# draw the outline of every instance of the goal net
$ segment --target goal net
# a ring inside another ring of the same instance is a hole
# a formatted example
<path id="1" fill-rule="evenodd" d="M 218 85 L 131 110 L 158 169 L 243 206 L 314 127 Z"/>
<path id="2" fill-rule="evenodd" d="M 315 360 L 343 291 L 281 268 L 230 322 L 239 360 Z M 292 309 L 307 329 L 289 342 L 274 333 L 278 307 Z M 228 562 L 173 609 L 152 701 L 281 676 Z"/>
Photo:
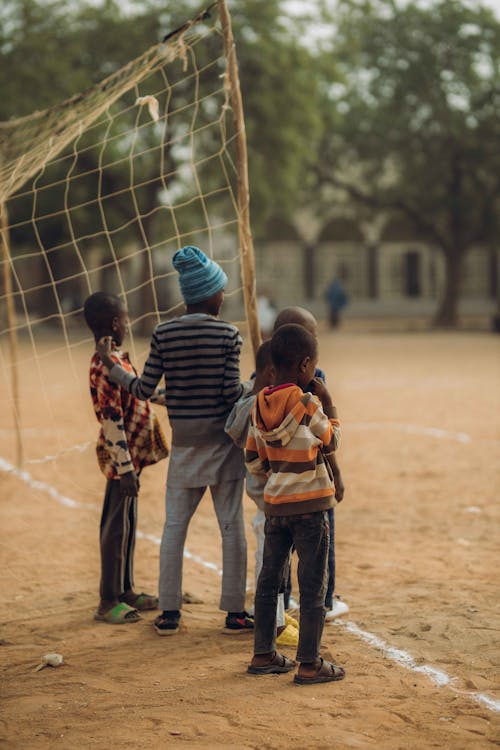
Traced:
<path id="1" fill-rule="evenodd" d="M 120 295 L 127 305 L 132 325 L 126 344 L 138 369 L 145 359 L 151 330 L 159 321 L 182 311 L 181 298 L 171 260 L 174 252 L 183 245 L 196 244 L 223 266 L 229 279 L 223 317 L 242 323 L 255 281 L 247 274 L 244 291 L 241 279 L 242 238 L 248 243 L 249 229 L 241 227 L 248 201 L 241 193 L 241 140 L 245 129 L 235 116 L 235 80 L 231 76 L 234 48 L 220 5 L 204 13 L 94 87 L 46 111 L 0 124 L 0 209 L 1 213 L 0 298 L 0 358 L 5 380 L 1 398 L 0 457 L 4 467 L 47 463 L 94 446 L 96 427 L 88 396 L 87 373 L 93 342 L 82 316 L 84 298 L 98 289 Z M 84 424 L 73 416 L 81 411 L 88 415 Z"/>

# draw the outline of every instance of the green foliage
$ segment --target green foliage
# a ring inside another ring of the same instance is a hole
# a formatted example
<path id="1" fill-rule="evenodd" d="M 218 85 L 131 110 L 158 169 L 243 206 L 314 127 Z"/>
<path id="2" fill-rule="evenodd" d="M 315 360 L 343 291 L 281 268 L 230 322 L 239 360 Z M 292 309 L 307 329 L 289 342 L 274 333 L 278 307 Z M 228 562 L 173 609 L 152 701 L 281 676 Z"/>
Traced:
<path id="1" fill-rule="evenodd" d="M 319 166 L 320 179 L 343 187 L 352 197 L 377 211 L 381 209 L 402 211 L 444 252 L 448 265 L 449 287 L 437 321 L 446 324 L 454 320 L 462 259 L 467 249 L 475 243 L 492 241 L 497 230 L 498 200 L 500 193 L 500 25 L 493 13 L 480 5 L 466 5 L 456 0 L 438 0 L 429 7 L 413 1 L 404 6 L 388 0 L 343 0 L 337 20 L 336 51 L 343 80 L 342 85 L 331 88 L 325 103 L 325 116 L 336 120 L 325 131 Z"/>
<path id="2" fill-rule="evenodd" d="M 28 114 L 37 109 L 47 108 L 85 89 L 111 74 L 200 10 L 200 3 L 184 2 L 165 13 L 165 6 L 157 0 L 129 3 L 125 14 L 118 0 L 106 0 L 100 5 L 62 0 L 5 0 L 0 11 L 0 88 L 4 94 L 0 100 L 0 120 Z M 301 29 L 283 25 L 280 0 L 251 0 L 234 6 L 233 24 L 238 53 L 246 119 L 253 220 L 255 227 L 262 225 L 271 212 L 292 213 L 302 188 L 305 174 L 314 161 L 316 150 L 314 144 L 320 134 L 319 80 L 315 72 L 315 57 L 298 41 Z M 205 178 L 210 182 L 210 170 L 206 170 Z"/>
<path id="3" fill-rule="evenodd" d="M 253 222 L 258 230 L 271 214 L 292 215 L 301 197 L 307 172 L 314 165 L 316 158 L 316 146 L 322 131 L 322 124 L 320 104 L 321 82 L 316 70 L 317 63 L 314 51 L 307 48 L 301 41 L 302 26 L 287 24 L 279 2 L 264 0 L 250 0 L 236 5 L 233 11 L 233 28 L 236 40 L 247 133 Z"/>

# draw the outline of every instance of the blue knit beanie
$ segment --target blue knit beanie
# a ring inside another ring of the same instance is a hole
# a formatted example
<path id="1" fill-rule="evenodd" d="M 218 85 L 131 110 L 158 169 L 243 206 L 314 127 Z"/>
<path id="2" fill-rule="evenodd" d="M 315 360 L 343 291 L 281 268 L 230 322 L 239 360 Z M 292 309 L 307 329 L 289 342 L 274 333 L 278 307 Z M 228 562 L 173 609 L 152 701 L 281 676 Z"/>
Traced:
<path id="1" fill-rule="evenodd" d="M 228 281 L 227 275 L 217 263 L 209 258 L 197 246 L 185 246 L 173 255 L 173 266 L 178 271 L 181 292 L 186 304 L 194 304 L 207 299 L 223 289 Z"/>

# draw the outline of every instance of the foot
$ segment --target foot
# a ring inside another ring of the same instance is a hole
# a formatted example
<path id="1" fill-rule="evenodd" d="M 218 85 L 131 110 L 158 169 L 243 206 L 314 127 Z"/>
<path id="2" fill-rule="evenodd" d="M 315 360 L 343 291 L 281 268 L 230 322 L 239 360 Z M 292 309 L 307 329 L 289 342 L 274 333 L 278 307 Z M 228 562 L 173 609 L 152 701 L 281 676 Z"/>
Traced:
<path id="1" fill-rule="evenodd" d="M 296 662 L 275 651 L 265 654 L 254 655 L 250 664 L 247 669 L 247 672 L 251 674 L 275 674 L 286 673 L 295 668 Z"/>
<path id="2" fill-rule="evenodd" d="M 225 627 L 223 631 L 225 633 L 232 634 L 249 633 L 253 632 L 254 626 L 254 621 L 246 611 L 240 612 L 228 612 L 225 622 Z"/>
<path id="3" fill-rule="evenodd" d="M 128 624 L 138 622 L 141 618 L 138 612 L 134 608 L 123 602 L 120 602 L 111 607 L 106 609 L 101 605 L 94 614 L 94 618 L 96 621 L 105 622 L 109 624 Z"/>
<path id="4" fill-rule="evenodd" d="M 159 636 L 168 636 L 177 634 L 179 630 L 180 618 L 181 614 L 179 610 L 169 611 L 164 611 L 154 619 L 154 627 Z"/>
<path id="5" fill-rule="evenodd" d="M 158 597 L 143 592 L 138 594 L 133 591 L 128 591 L 119 600 L 140 611 L 145 611 L 157 609 L 159 602 Z"/>
<path id="6" fill-rule="evenodd" d="M 341 667 L 333 664 L 320 657 L 314 663 L 306 663 L 302 662 L 299 667 L 298 673 L 294 676 L 294 682 L 298 684 L 315 684 L 334 681 L 338 681 L 344 679 L 345 675 L 345 670 Z"/>
<path id="7" fill-rule="evenodd" d="M 347 613 L 349 609 L 348 605 L 343 601 L 341 600 L 339 596 L 334 596 L 332 606 L 327 611 L 325 615 L 325 622 L 328 622 Z"/>

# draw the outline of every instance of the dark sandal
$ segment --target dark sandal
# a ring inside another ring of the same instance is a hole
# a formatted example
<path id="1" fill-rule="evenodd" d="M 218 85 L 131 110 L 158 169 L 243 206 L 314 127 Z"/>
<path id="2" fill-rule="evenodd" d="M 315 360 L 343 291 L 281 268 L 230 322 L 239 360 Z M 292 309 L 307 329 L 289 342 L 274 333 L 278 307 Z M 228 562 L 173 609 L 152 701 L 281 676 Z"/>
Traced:
<path id="1" fill-rule="evenodd" d="M 154 623 L 154 627 L 159 636 L 169 636 L 177 634 L 179 630 L 180 618 L 180 611 L 179 613 L 169 614 L 162 613 L 155 618 Z"/>
<path id="2" fill-rule="evenodd" d="M 141 618 L 138 612 L 134 608 L 123 602 L 121 602 L 102 614 L 98 609 L 94 615 L 94 619 L 97 621 L 105 622 L 109 624 L 126 624 L 138 622 Z"/>
<path id="3" fill-rule="evenodd" d="M 294 677 L 294 683 L 303 685 L 308 684 L 316 684 L 342 680 L 345 676 L 345 670 L 342 668 L 327 661 L 320 657 L 321 659 L 321 666 L 314 676 L 310 677 L 303 677 L 297 673 Z"/>
<path id="4" fill-rule="evenodd" d="M 275 674 L 286 673 L 295 668 L 296 662 L 277 652 L 276 651 L 272 659 L 268 664 L 261 666 L 254 666 L 250 664 L 247 669 L 247 672 L 251 674 Z"/>
<path id="5" fill-rule="evenodd" d="M 124 602 L 130 606 L 140 611 L 145 611 L 157 609 L 159 602 L 158 597 L 142 592 L 138 594 L 134 592 L 129 592 L 122 597 L 120 601 Z"/>

